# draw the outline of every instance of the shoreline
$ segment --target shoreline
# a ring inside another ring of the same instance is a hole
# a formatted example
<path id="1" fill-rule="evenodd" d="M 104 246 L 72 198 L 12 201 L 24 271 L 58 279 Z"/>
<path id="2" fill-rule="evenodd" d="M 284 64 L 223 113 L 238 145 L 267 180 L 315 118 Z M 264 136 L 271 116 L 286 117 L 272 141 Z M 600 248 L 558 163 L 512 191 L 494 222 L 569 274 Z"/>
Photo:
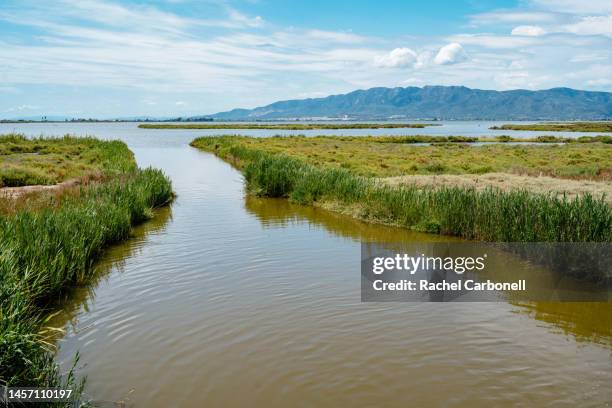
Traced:
<path id="1" fill-rule="evenodd" d="M 288 198 L 298 204 L 315 205 L 371 222 L 402 227 L 419 231 L 460 237 L 471 240 L 497 242 L 602 242 L 611 240 L 612 208 L 588 194 L 571 200 L 519 190 L 506 192 L 491 188 L 479 191 L 473 188 L 445 187 L 429 190 L 420 189 L 413 186 L 392 186 L 381 184 L 374 179 L 357 175 L 346 169 L 310 165 L 301 160 L 279 153 L 274 154 L 247 146 L 234 143 L 231 138 L 213 137 L 204 137 L 193 140 L 191 146 L 210 152 L 237 166 L 244 175 L 248 188 L 252 193 L 263 196 Z"/>
<path id="2" fill-rule="evenodd" d="M 124 142 L 88 139 L 84 141 L 99 147 L 108 154 L 109 161 L 102 161 L 100 165 L 101 182 L 89 182 L 90 176 L 69 179 L 54 185 L 31 185 L 12 187 L 0 194 L 0 241 L 2 245 L 0 268 L 0 332 L 3 348 L 0 352 L 0 381 L 7 386 L 25 386 L 75 388 L 74 399 L 80 398 L 83 382 L 75 379 L 72 371 L 61 373 L 54 357 L 55 348 L 50 341 L 56 334 L 55 329 L 47 327 L 47 316 L 59 306 L 57 302 L 76 287 L 88 284 L 95 274 L 92 265 L 110 245 L 129 239 L 133 227 L 151 219 L 154 209 L 168 205 L 174 197 L 170 181 L 160 170 L 138 168 L 132 153 Z M 16 139 L 25 150 L 47 140 L 41 138 L 29 140 Z M 64 139 L 59 142 L 74 148 L 83 140 Z"/>

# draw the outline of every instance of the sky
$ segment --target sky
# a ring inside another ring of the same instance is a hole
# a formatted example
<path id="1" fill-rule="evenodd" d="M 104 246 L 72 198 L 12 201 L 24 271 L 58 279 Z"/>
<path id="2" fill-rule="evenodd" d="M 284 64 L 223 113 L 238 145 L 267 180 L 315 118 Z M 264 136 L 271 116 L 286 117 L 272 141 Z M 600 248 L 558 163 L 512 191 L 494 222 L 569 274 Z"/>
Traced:
<path id="1" fill-rule="evenodd" d="M 30 118 L 53 116 L 110 118 L 140 116 L 185 116 L 209 114 L 240 107 L 251 108 L 286 99 L 318 97 L 381 86 L 394 87 L 437 85 L 460 85 L 482 89 L 544 89 L 562 87 L 612 92 L 612 0 L 519 0 L 392 1 L 252 0 L 146 0 L 0 0 L 0 118 Z"/>

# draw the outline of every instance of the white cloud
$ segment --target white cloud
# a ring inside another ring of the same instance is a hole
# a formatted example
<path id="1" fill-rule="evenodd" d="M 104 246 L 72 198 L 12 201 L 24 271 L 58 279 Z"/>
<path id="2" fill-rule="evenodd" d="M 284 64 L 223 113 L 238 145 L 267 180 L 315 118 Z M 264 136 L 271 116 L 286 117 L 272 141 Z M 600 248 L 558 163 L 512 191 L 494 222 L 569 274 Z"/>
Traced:
<path id="1" fill-rule="evenodd" d="M 587 83 L 587 84 L 593 86 L 608 86 L 612 85 L 612 79 L 606 78 L 601 78 L 599 79 L 588 80 Z"/>
<path id="2" fill-rule="evenodd" d="M 500 73 L 495 76 L 495 80 L 502 89 L 509 89 L 522 88 L 526 87 L 529 88 L 533 87 L 533 83 L 530 83 L 530 76 L 528 72 L 524 71 L 513 71 L 509 72 L 504 72 Z"/>
<path id="3" fill-rule="evenodd" d="M 235 10 L 231 9 L 229 11 L 229 17 L 231 21 L 236 23 L 240 26 L 251 27 L 261 27 L 264 25 L 264 21 L 262 17 L 258 16 L 253 17 L 249 17 Z"/>
<path id="4" fill-rule="evenodd" d="M 413 66 L 417 69 L 422 69 L 427 67 L 430 65 L 433 58 L 433 52 L 429 50 L 427 50 L 418 54 L 417 59 L 417 60 Z"/>
<path id="5" fill-rule="evenodd" d="M 480 46 L 487 48 L 502 49 L 511 49 L 528 46 L 534 44 L 536 38 L 532 37 L 514 36 L 503 36 L 488 34 L 459 34 L 449 38 L 450 41 Z"/>
<path id="6" fill-rule="evenodd" d="M 468 59 L 468 57 L 462 46 L 458 43 L 451 43 L 441 48 L 436 55 L 434 59 L 435 64 L 440 65 L 449 65 L 459 63 L 464 61 Z"/>
<path id="7" fill-rule="evenodd" d="M 4 112 L 8 113 L 15 112 L 20 112 L 32 110 L 35 110 L 39 108 L 38 106 L 26 104 L 25 104 L 10 108 L 4 111 Z"/>
<path id="8" fill-rule="evenodd" d="M 534 37 L 539 36 L 546 34 L 546 32 L 543 28 L 538 26 L 522 25 L 523 26 L 518 26 L 513 29 L 511 33 L 512 35 L 523 36 L 530 36 Z"/>
<path id="9" fill-rule="evenodd" d="M 493 25 L 503 23 L 520 23 L 551 23 L 556 21 L 560 17 L 553 13 L 540 11 L 528 11 L 506 10 L 500 10 L 498 11 L 476 14 L 471 16 L 470 20 L 472 24 L 476 26 L 485 25 Z"/>
<path id="10" fill-rule="evenodd" d="M 583 35 L 612 35 L 612 15 L 610 16 L 591 16 L 585 17 L 576 23 L 567 25 L 564 27 L 566 31 L 576 34 Z"/>
<path id="11" fill-rule="evenodd" d="M 375 58 L 375 64 L 380 67 L 393 68 L 403 68 L 411 66 L 417 61 L 417 54 L 412 50 L 408 48 L 395 48 L 389 53 L 385 55 L 379 56 Z"/>
<path id="12" fill-rule="evenodd" d="M 587 54 L 578 54 L 574 56 L 570 59 L 570 62 L 584 63 L 585 62 L 604 61 L 608 58 L 605 54 L 597 53 L 589 53 Z"/>
<path id="13" fill-rule="evenodd" d="M 361 43 L 367 40 L 366 37 L 360 36 L 352 33 L 318 30 L 310 30 L 305 34 L 310 38 L 316 40 L 331 42 L 344 43 Z"/>

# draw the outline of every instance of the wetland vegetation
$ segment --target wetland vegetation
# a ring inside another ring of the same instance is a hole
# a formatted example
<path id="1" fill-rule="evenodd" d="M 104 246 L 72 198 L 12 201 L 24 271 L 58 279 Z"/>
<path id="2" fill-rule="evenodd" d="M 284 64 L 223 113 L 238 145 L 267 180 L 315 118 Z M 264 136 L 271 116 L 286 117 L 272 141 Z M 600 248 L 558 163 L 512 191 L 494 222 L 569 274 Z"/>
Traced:
<path id="1" fill-rule="evenodd" d="M 131 171 L 136 168 L 133 156 L 125 144 L 119 141 L 103 141 L 88 137 L 76 137 L 68 136 L 57 138 L 36 138 L 28 139 L 18 134 L 0 135 L 0 187 L 14 187 L 30 185 L 49 185 L 75 178 L 98 176 L 104 174 L 109 176 Z"/>
<path id="2" fill-rule="evenodd" d="M 612 132 L 612 121 L 606 122 L 552 122 L 528 124 L 506 124 L 499 126 L 494 126 L 490 129 L 497 130 L 516 130 L 539 131 L 554 131 L 577 132 Z"/>
<path id="3" fill-rule="evenodd" d="M 44 170 L 49 176 L 44 182 L 60 181 L 70 177 L 82 177 L 92 171 L 99 172 L 100 177 L 82 184 L 53 190 L 30 193 L 16 197 L 0 195 L 0 383 L 12 386 L 53 387 L 68 383 L 76 387 L 73 376 L 60 376 L 54 357 L 52 341 L 58 329 L 46 327 L 47 319 L 57 305 L 73 288 L 87 283 L 92 276 L 92 264 L 108 245 L 124 240 L 129 237 L 132 226 L 150 218 L 154 208 L 167 204 L 173 197 L 170 181 L 159 169 L 138 169 L 132 153 L 123 142 L 115 141 L 104 142 L 91 138 L 27 139 L 17 135 L 2 136 L 2 171 L 19 166 L 23 172 Z M 39 161 L 24 160 L 24 155 L 36 153 L 43 158 Z M 38 179 L 31 177 L 20 179 L 20 184 L 37 183 Z"/>
<path id="4" fill-rule="evenodd" d="M 492 157 L 500 167 L 517 161 L 517 155 L 525 161 L 544 166 L 565 147 L 537 147 L 489 146 L 493 151 L 451 146 L 408 146 L 366 142 L 355 139 L 343 141 L 333 137 L 308 138 L 298 137 L 276 138 L 259 138 L 220 136 L 198 138 L 191 143 L 194 147 L 212 152 L 242 168 L 249 189 L 255 194 L 271 197 L 284 197 L 301 204 L 315 204 L 369 221 L 400 226 L 422 231 L 458 236 L 463 238 L 495 242 L 606 242 L 612 238 L 612 210 L 603 200 L 587 194 L 572 199 L 544 194 L 534 194 L 519 189 L 507 192 L 491 188 L 480 191 L 470 188 L 444 186 L 437 189 L 423 189 L 415 185 L 395 186 L 379 182 L 375 177 L 411 169 L 419 158 L 445 160 L 438 165 L 445 169 L 452 163 L 482 163 L 484 157 Z M 602 154 L 610 161 L 610 150 L 602 150 Z M 396 162 L 394 169 L 379 165 Z M 425 167 L 425 171 L 439 171 L 439 168 Z"/>
<path id="5" fill-rule="evenodd" d="M 240 136 L 227 136 L 214 139 L 220 141 L 223 145 L 232 144 L 276 154 L 281 153 L 303 161 L 312 165 L 346 169 L 357 175 L 372 177 L 385 177 L 413 175 L 466 174 L 481 174 L 499 172 L 528 175 L 544 175 L 561 178 L 605 180 L 609 181 L 612 177 L 612 145 L 597 142 L 591 143 L 573 143 L 565 145 L 522 145 L 490 144 L 473 146 L 462 143 L 446 143 L 427 145 L 415 145 L 411 136 L 389 136 L 379 137 L 321 136 L 313 137 L 299 136 L 260 138 Z M 205 144 L 202 138 L 193 143 L 197 146 Z M 426 140 L 425 136 L 418 140 Z"/>

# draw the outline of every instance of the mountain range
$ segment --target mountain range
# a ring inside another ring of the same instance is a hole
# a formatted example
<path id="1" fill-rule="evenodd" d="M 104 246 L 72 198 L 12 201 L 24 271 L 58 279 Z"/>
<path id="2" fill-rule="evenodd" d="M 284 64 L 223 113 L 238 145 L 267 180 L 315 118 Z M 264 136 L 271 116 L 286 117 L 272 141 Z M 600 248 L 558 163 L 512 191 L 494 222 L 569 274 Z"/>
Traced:
<path id="1" fill-rule="evenodd" d="M 502 91 L 473 89 L 461 86 L 426 86 L 421 88 L 417 87 L 375 88 L 319 98 L 302 99 L 281 101 L 252 109 L 237 109 L 205 116 L 217 120 L 283 120 L 306 119 L 428 119 L 451 120 L 605 120 L 612 119 L 612 93 L 559 88 L 532 91 L 523 89 Z M 187 120 L 197 120 L 196 116 Z"/>

